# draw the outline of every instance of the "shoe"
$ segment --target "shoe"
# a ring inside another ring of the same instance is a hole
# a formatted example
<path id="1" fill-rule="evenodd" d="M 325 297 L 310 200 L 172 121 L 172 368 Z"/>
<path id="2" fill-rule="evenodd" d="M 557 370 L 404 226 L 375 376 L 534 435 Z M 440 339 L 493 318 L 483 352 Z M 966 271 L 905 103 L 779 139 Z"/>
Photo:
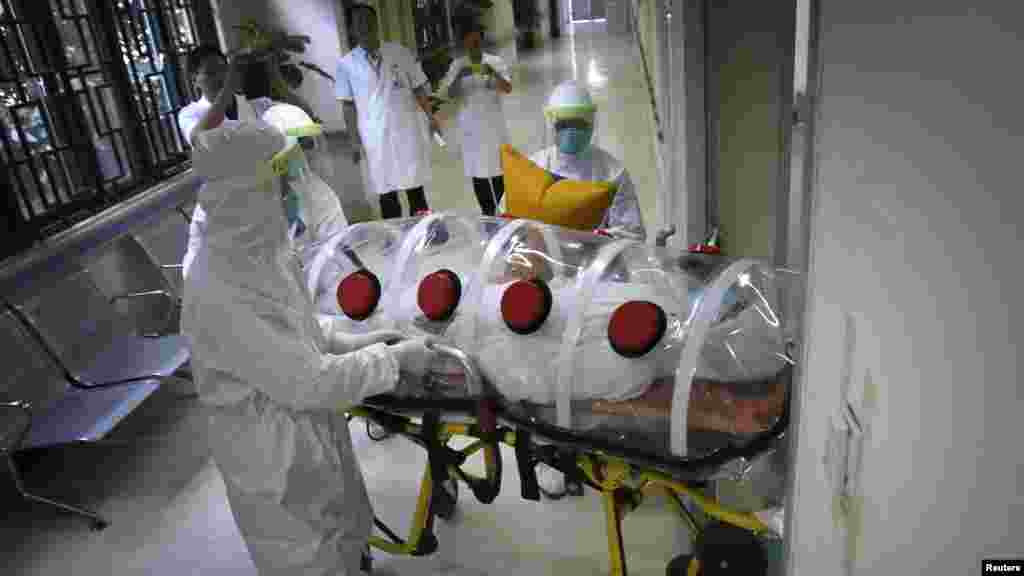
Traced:
<path id="1" fill-rule="evenodd" d="M 582 483 L 574 481 L 566 481 L 566 494 L 570 496 L 577 497 L 582 497 L 584 494 L 584 488 Z"/>
<path id="2" fill-rule="evenodd" d="M 566 483 L 565 476 L 562 472 L 543 463 L 537 464 L 537 477 L 539 490 L 547 499 L 554 500 L 560 499 L 566 495 Z"/>

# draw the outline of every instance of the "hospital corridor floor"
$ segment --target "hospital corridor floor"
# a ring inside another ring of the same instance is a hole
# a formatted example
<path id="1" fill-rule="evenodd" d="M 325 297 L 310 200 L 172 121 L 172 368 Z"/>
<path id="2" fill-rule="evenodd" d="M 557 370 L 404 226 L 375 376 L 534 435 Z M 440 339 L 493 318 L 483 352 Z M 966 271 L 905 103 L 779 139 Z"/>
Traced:
<path id="1" fill-rule="evenodd" d="M 105 531 L 92 532 L 85 521 L 20 499 L 4 474 L 0 478 L 0 573 L 23 576 L 66 574 L 179 576 L 188 575 L 255 576 L 255 570 L 231 514 L 222 479 L 206 448 L 205 415 L 197 400 L 167 386 L 127 420 L 103 445 L 71 447 L 25 457 L 27 485 L 36 492 L 93 508 L 113 522 Z M 409 575 L 444 573 L 457 564 L 464 573 L 495 575 L 606 575 L 609 568 L 604 516 L 599 496 L 590 490 L 581 498 L 536 502 L 522 500 L 513 451 L 506 450 L 502 492 L 493 504 L 479 504 L 464 485 L 460 488 L 459 509 L 452 523 L 439 522 L 440 552 L 427 558 L 398 558 L 375 552 L 375 573 Z M 548 144 L 541 109 L 553 86 L 573 77 L 590 85 L 599 106 L 597 143 L 623 160 L 632 174 L 648 229 L 654 224 L 656 184 L 651 115 L 638 50 L 628 37 L 609 37 L 599 25 L 547 45 L 514 61 L 516 88 L 504 105 L 513 146 L 529 152 Z M 404 536 L 414 511 L 419 480 L 426 463 L 425 450 L 398 436 L 379 443 L 368 439 L 362 420 L 352 421 L 353 441 L 377 515 Z M 630 574 L 660 576 L 673 555 L 688 551 L 683 525 L 663 501 L 652 497 L 624 520 Z M 463 170 L 457 147 L 434 148 L 435 178 L 429 190 L 434 210 L 477 210 L 477 204 Z M 502 55 L 515 57 L 511 46 Z"/>

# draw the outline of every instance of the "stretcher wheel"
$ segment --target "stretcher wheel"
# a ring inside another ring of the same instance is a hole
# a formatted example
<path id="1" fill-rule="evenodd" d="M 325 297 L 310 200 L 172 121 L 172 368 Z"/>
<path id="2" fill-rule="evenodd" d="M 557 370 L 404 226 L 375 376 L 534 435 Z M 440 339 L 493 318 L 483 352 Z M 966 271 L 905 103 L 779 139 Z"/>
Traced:
<path id="1" fill-rule="evenodd" d="M 91 531 L 97 532 L 105 530 L 109 526 L 109 522 L 101 520 L 97 520 L 90 523 L 90 527 Z"/>
<path id="2" fill-rule="evenodd" d="M 662 338 L 667 330 L 667 318 L 661 307 L 651 302 L 643 301 L 630 301 L 619 306 L 612 315 L 608 327 L 608 336 L 610 344 L 617 354 L 627 358 L 639 358 L 651 352 Z"/>
<path id="3" fill-rule="evenodd" d="M 458 481 L 453 478 L 449 478 L 439 486 L 436 495 L 434 513 L 443 520 L 449 521 L 454 517 L 457 509 L 458 493 Z"/>
<path id="4" fill-rule="evenodd" d="M 766 552 L 761 542 L 753 533 L 741 528 L 719 522 L 713 522 L 706 526 L 698 538 L 696 548 L 696 556 L 700 563 L 701 576 L 766 576 L 768 565 Z"/>
<path id="5" fill-rule="evenodd" d="M 385 440 L 393 435 L 393 433 L 383 426 L 378 425 L 370 419 L 366 419 L 366 428 L 367 436 L 372 440 L 378 442 Z M 376 436 L 372 432 L 375 427 L 383 432 Z"/>
<path id="6" fill-rule="evenodd" d="M 419 284 L 417 295 L 417 299 L 419 307 L 425 316 L 430 320 L 438 322 L 448 321 L 454 313 L 460 301 L 462 290 L 460 279 L 456 273 L 447 269 L 441 269 L 424 277 Z"/>
<path id="7" fill-rule="evenodd" d="M 336 297 L 340 308 L 350 318 L 357 321 L 363 321 L 371 316 L 379 303 L 382 292 L 382 287 L 378 278 L 371 271 L 363 269 L 350 274 L 340 282 L 336 291 Z"/>
<path id="8" fill-rule="evenodd" d="M 666 568 L 666 576 L 689 576 L 691 571 L 691 566 L 696 562 L 693 556 L 688 554 L 677 556 L 670 561 Z"/>

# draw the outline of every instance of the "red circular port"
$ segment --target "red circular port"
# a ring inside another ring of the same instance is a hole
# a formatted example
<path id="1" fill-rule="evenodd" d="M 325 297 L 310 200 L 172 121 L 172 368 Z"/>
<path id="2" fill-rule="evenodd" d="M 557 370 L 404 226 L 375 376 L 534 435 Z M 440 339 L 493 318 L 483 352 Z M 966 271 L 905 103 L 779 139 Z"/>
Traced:
<path id="1" fill-rule="evenodd" d="M 418 305 L 425 316 L 431 321 L 446 321 L 453 315 L 461 297 L 461 283 L 458 276 L 452 270 L 443 269 L 425 276 L 419 284 L 417 296 Z"/>
<path id="2" fill-rule="evenodd" d="M 663 336 L 667 328 L 667 317 L 661 308 L 654 303 L 643 301 L 630 301 L 619 306 L 612 315 L 608 328 L 608 336 L 611 346 L 619 355 L 629 358 L 637 358 L 645 355 L 654 349 Z"/>
<path id="3" fill-rule="evenodd" d="M 367 319 L 372 315 L 380 300 L 382 290 L 380 281 L 373 273 L 368 270 L 363 269 L 350 274 L 339 283 L 336 293 L 338 303 L 342 311 L 349 317 L 355 320 L 360 321 Z"/>
<path id="4" fill-rule="evenodd" d="M 546 320 L 551 310 L 553 301 L 551 291 L 545 282 L 539 279 L 517 281 L 507 287 L 502 295 L 501 304 L 501 313 L 507 327 L 512 331 L 518 334 L 526 335 L 537 331 Z"/>

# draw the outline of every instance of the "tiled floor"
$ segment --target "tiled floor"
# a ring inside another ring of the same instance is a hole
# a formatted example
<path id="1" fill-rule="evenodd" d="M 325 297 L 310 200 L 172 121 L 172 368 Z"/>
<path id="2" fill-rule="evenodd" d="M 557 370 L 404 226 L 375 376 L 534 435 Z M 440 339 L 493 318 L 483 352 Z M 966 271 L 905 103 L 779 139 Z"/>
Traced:
<path id="1" fill-rule="evenodd" d="M 7 484 L 0 487 L 0 573 L 20 575 L 193 575 L 253 576 L 255 572 L 232 518 L 221 479 L 205 447 L 203 416 L 195 401 L 178 397 L 181 390 L 166 389 L 129 420 L 106 446 L 77 447 L 35 456 L 27 463 L 29 483 L 43 493 L 65 495 L 69 500 L 96 508 L 114 521 L 105 532 L 90 532 L 82 521 L 12 498 Z M 380 573 L 429 574 L 454 562 L 483 575 L 606 574 L 608 567 L 603 515 L 600 501 L 592 492 L 583 498 L 541 503 L 521 501 L 513 453 L 507 452 L 503 492 L 492 505 L 480 505 L 463 489 L 457 521 L 438 530 L 442 548 L 436 556 L 422 559 L 376 557 Z M 540 110 L 552 87 L 564 79 L 577 78 L 592 85 L 600 109 L 597 142 L 624 160 L 636 183 L 644 216 L 650 227 L 655 207 L 655 182 L 650 115 L 636 48 L 625 38 L 608 37 L 598 25 L 523 57 L 516 64 L 516 91 L 505 100 L 513 145 L 530 152 L 548 142 Z M 426 460 L 423 450 L 398 438 L 377 444 L 366 438 L 364 425 L 354 425 L 354 440 L 378 514 L 403 533 L 412 513 L 419 477 Z M 625 523 L 631 574 L 662 575 L 666 561 L 685 549 L 683 527 L 658 500 L 650 500 L 628 517 Z M 435 149 L 435 181 L 430 190 L 435 209 L 477 210 L 454 145 L 445 150 Z"/>

